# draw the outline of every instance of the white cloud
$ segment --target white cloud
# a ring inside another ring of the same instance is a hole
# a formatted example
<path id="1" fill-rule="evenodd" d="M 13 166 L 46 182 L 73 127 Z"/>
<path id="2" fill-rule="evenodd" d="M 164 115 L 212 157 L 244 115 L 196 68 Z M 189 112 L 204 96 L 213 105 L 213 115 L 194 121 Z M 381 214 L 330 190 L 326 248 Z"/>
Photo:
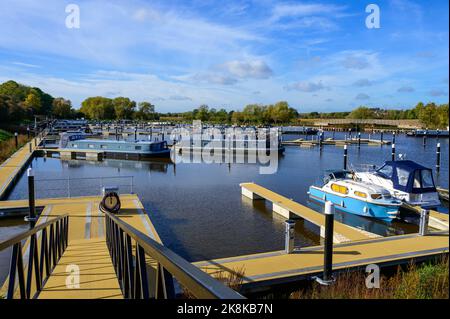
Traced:
<path id="1" fill-rule="evenodd" d="M 415 91 L 415 89 L 413 87 L 409 86 L 404 86 L 400 87 L 397 91 L 397 92 L 404 93 L 411 93 Z"/>
<path id="2" fill-rule="evenodd" d="M 358 87 L 362 87 L 371 86 L 372 84 L 373 83 L 369 80 L 364 78 L 365 79 L 360 79 L 354 82 L 353 85 Z"/>
<path id="3" fill-rule="evenodd" d="M 360 93 L 356 95 L 355 99 L 358 100 L 366 100 L 370 99 L 370 96 L 364 93 Z"/>
<path id="4" fill-rule="evenodd" d="M 223 66 L 226 70 L 226 71 L 232 75 L 243 79 L 247 78 L 264 79 L 268 78 L 272 76 L 273 72 L 270 68 L 265 62 L 260 60 L 248 61 L 241 61 L 233 60 L 235 61 L 230 61 L 223 64 Z"/>
<path id="5" fill-rule="evenodd" d="M 286 17 L 301 17 L 319 15 L 324 15 L 336 13 L 342 11 L 344 7 L 332 5 L 324 4 L 279 4 L 274 7 L 272 14 L 271 21 L 277 21 Z"/>
<path id="6" fill-rule="evenodd" d="M 321 81 L 317 82 L 318 83 L 302 81 L 304 82 L 299 82 L 295 83 L 285 86 L 285 89 L 289 91 L 290 90 L 296 90 L 304 92 L 315 92 L 321 90 L 325 88 Z"/>

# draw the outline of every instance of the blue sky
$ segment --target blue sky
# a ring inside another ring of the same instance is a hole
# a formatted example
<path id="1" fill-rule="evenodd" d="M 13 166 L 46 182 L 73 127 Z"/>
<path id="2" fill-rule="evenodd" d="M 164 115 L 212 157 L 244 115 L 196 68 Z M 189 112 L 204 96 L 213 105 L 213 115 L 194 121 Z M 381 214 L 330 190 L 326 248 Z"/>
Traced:
<path id="1" fill-rule="evenodd" d="M 160 112 L 186 111 L 203 104 L 218 108 L 239 109 L 250 103 L 273 103 L 284 99 L 301 112 L 317 111 L 321 112 L 349 110 L 360 105 L 400 108 L 411 107 L 419 101 L 448 103 L 449 69 L 449 0 L 417 1 L 408 0 L 364 1 L 274 1 L 268 0 L 246 1 L 219 1 L 205 0 L 183 1 L 155 1 L 133 0 L 122 1 L 0 0 L 0 82 L 12 79 L 25 84 L 39 87 L 55 96 L 70 98 L 76 108 L 88 96 L 127 96 L 137 101 L 150 100 Z M 378 4 L 381 15 L 381 28 L 366 29 L 366 6 L 371 3 Z M 80 29 L 66 28 L 66 5 L 73 3 L 80 7 Z"/>

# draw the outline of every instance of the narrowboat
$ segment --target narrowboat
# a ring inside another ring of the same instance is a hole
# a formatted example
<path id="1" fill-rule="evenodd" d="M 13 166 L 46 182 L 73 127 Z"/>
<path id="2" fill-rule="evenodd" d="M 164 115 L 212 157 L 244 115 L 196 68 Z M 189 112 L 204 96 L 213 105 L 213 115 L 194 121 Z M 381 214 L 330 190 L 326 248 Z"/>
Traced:
<path id="1" fill-rule="evenodd" d="M 388 222 L 390 222 L 398 217 L 401 201 L 392 198 L 390 192 L 383 187 L 358 181 L 352 172 L 343 170 L 337 171 L 330 171 L 326 173 L 319 185 L 314 185 L 310 186 L 308 194 L 311 199 L 323 203 L 330 200 L 334 205 L 336 209 L 344 212 L 371 218 L 379 219 Z"/>
<path id="2" fill-rule="evenodd" d="M 432 170 L 413 161 L 409 160 L 400 160 L 396 161 L 386 161 L 383 166 L 372 172 L 355 172 L 357 178 L 364 182 L 383 187 L 389 191 L 393 197 L 414 206 L 421 206 L 427 208 L 433 208 L 441 205 L 438 193 L 434 181 Z"/>
<path id="3" fill-rule="evenodd" d="M 80 132 L 69 134 L 65 133 L 61 134 L 59 149 L 79 150 L 80 152 L 88 150 L 95 150 L 102 151 L 105 155 L 105 157 L 120 157 L 121 155 L 126 158 L 132 157 L 135 158 L 152 158 L 159 157 L 166 158 L 170 157 L 170 149 L 169 149 L 166 141 L 138 141 L 140 140 L 133 141 L 98 139 L 88 139 L 86 134 Z"/>

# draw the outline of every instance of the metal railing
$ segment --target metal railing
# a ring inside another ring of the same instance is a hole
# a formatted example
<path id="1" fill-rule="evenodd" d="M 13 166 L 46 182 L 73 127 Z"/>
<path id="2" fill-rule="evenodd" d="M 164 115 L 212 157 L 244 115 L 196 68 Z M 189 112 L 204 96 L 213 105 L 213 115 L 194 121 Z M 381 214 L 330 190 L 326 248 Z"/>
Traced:
<path id="1" fill-rule="evenodd" d="M 155 299 L 168 299 L 175 298 L 174 278 L 193 295 L 197 298 L 220 299 L 241 299 L 245 297 L 208 275 L 172 251 L 121 220 L 117 216 L 105 211 L 106 241 L 124 298 L 137 299 L 150 299 L 149 277 L 147 272 L 146 255 L 156 261 L 156 274 L 154 278 L 156 282 Z"/>
<path id="2" fill-rule="evenodd" d="M 18 282 L 19 294 L 21 299 L 27 299 L 34 298 L 39 293 L 64 252 L 68 244 L 68 235 L 69 219 L 68 215 L 63 215 L 58 217 L 37 226 L 12 238 L 0 243 L 0 252 L 12 246 L 12 251 L 6 299 L 14 299 L 16 288 L 16 278 Z M 27 268 L 24 268 L 24 253 L 22 248 L 22 241 L 29 239 L 29 245 L 25 252 L 28 256 Z M 33 276 L 35 280 L 35 294 L 31 296 Z M 41 232 L 40 245 L 38 245 L 39 237 L 37 232 Z M 27 273 L 25 277 L 25 270 Z"/>
<path id="3" fill-rule="evenodd" d="M 134 176 L 100 176 L 98 177 L 61 178 L 49 179 L 35 179 L 38 191 L 46 192 L 43 197 L 61 197 L 57 194 L 63 194 L 63 197 L 71 198 L 73 196 L 84 196 L 88 194 L 93 195 L 100 195 L 103 187 L 111 186 L 118 187 L 122 194 L 127 193 L 133 194 L 134 190 Z M 48 192 L 53 192 L 57 195 L 49 195 Z"/>

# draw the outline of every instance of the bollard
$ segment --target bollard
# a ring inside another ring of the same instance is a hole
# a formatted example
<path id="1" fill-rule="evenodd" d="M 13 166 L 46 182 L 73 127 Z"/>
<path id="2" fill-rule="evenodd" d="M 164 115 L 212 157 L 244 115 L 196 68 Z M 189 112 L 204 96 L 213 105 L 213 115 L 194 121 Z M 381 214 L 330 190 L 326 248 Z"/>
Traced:
<path id="1" fill-rule="evenodd" d="M 395 144 L 392 144 L 392 145 L 391 160 L 394 161 L 395 161 Z"/>
<path id="2" fill-rule="evenodd" d="M 437 147 L 436 154 L 437 158 L 435 159 L 437 160 L 436 165 L 436 169 L 439 173 L 440 169 L 440 164 L 441 154 L 440 147 L 440 143 L 437 143 Z"/>
<path id="3" fill-rule="evenodd" d="M 136 142 L 137 140 L 137 128 L 135 128 L 135 130 L 134 134 L 135 138 L 134 138 Z"/>
<path id="4" fill-rule="evenodd" d="M 335 133 L 336 129 L 334 127 L 333 132 L 332 138 L 334 141 L 335 137 Z"/>
<path id="5" fill-rule="evenodd" d="M 360 148 L 361 142 L 361 134 L 362 133 L 358 132 L 358 148 Z"/>
<path id="6" fill-rule="evenodd" d="M 15 147 L 17 150 L 18 146 L 18 133 L 16 132 L 14 133 L 15 141 Z"/>
<path id="7" fill-rule="evenodd" d="M 286 254 L 289 254 L 293 252 L 294 248 L 294 233 L 295 221 L 290 219 L 285 221 L 285 250 Z"/>
<path id="8" fill-rule="evenodd" d="M 381 131 L 381 138 L 380 136 L 381 146 L 383 143 L 383 137 L 384 133 L 385 132 Z"/>
<path id="9" fill-rule="evenodd" d="M 30 141 L 29 146 L 29 152 L 32 153 L 32 144 Z"/>
<path id="10" fill-rule="evenodd" d="M 322 279 L 325 284 L 330 284 L 333 280 L 332 274 L 333 240 L 334 214 L 334 206 L 332 202 L 328 201 L 325 204 L 325 211 L 324 209 L 325 217 L 325 235 L 324 258 L 324 266 L 323 277 Z"/>
<path id="11" fill-rule="evenodd" d="M 394 131 L 393 133 L 392 144 L 395 144 L 396 140 L 396 132 Z"/>
<path id="12" fill-rule="evenodd" d="M 34 227 L 36 219 L 35 218 L 35 195 L 34 178 L 34 174 L 31 168 L 28 168 L 27 172 L 28 180 L 28 187 L 29 209 L 29 213 L 28 220 L 30 223 L 30 229 Z"/>
<path id="13" fill-rule="evenodd" d="M 27 134 L 28 140 L 30 137 L 30 128 L 31 127 L 27 126 Z"/>
<path id="14" fill-rule="evenodd" d="M 424 135 L 423 138 L 423 146 L 425 149 L 426 145 L 426 135 Z"/>
<path id="15" fill-rule="evenodd" d="M 423 209 L 422 208 L 420 216 L 419 229 L 419 235 L 422 236 L 426 236 L 427 234 L 429 218 L 429 210 Z"/>
<path id="16" fill-rule="evenodd" d="M 344 170 L 348 169 L 347 168 L 347 145 L 344 145 Z"/>

